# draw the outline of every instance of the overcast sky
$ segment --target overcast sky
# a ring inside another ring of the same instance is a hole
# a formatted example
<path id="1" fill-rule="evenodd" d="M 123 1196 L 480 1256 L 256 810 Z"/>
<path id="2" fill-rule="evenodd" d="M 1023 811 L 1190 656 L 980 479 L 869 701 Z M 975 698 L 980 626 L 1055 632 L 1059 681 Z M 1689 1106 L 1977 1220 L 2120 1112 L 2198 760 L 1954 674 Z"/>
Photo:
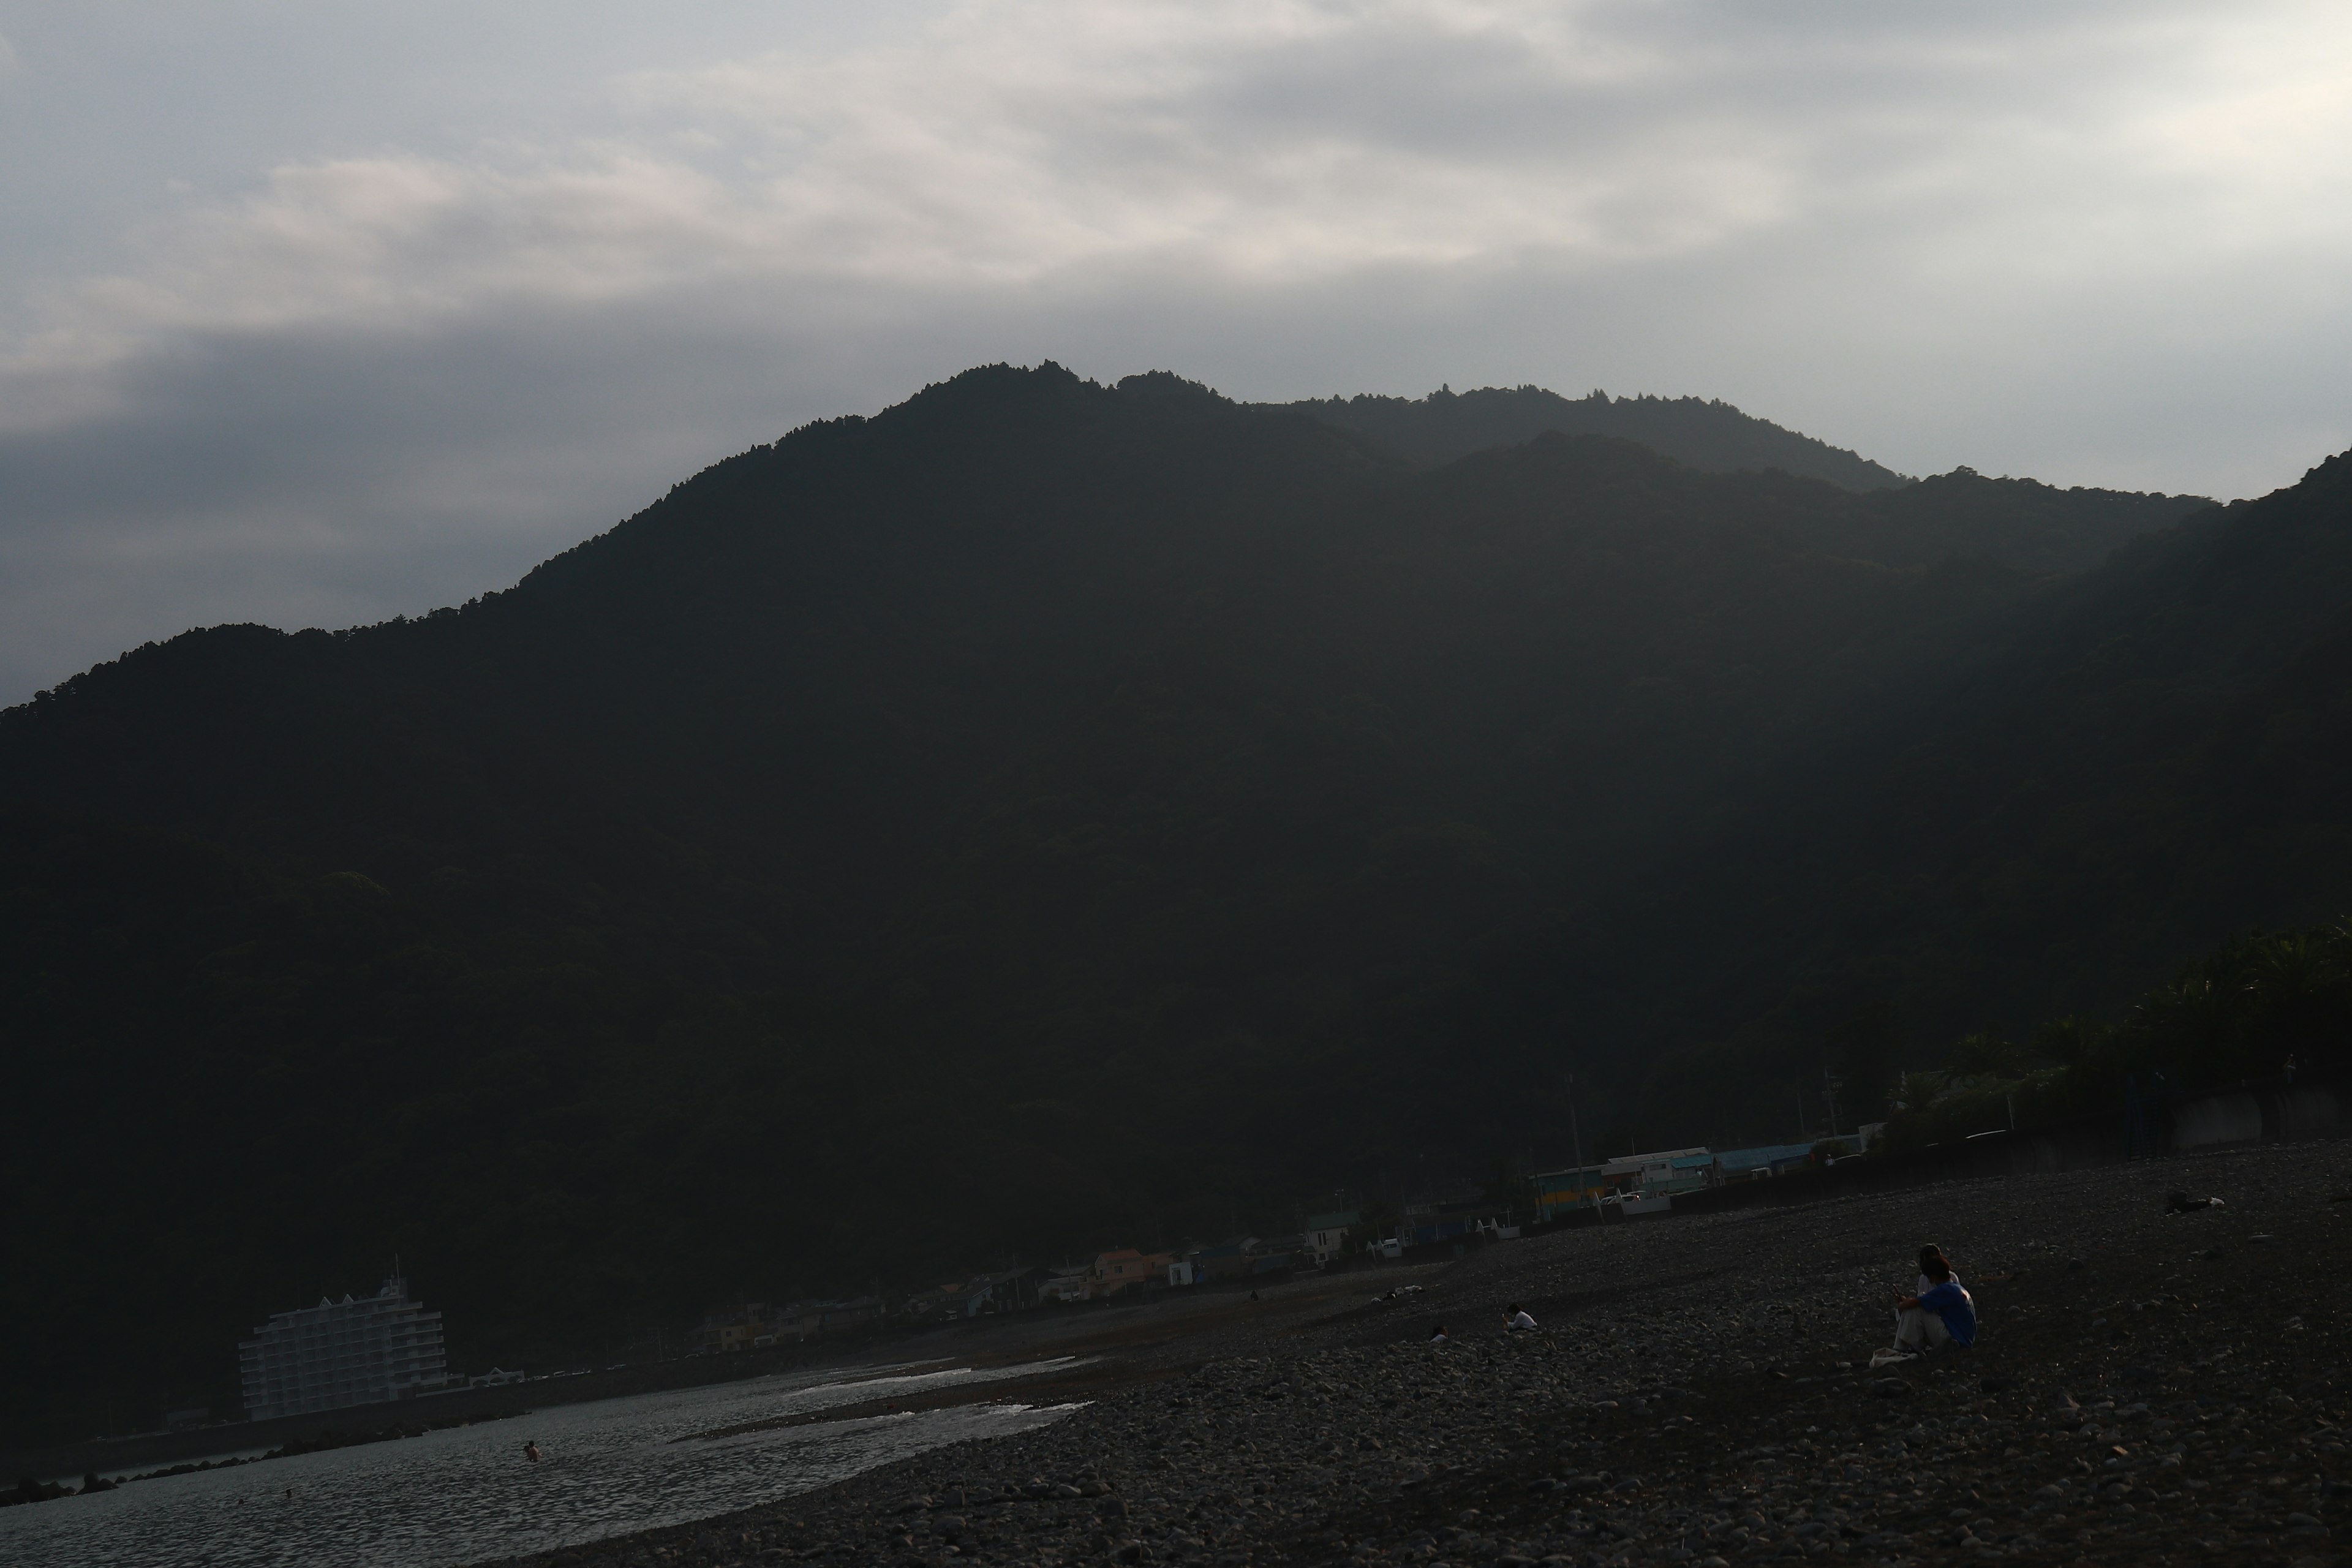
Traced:
<path id="1" fill-rule="evenodd" d="M 467 599 L 632 512 L 698 467 L 818 416 L 876 410 L 973 363 L 1055 359 L 1100 378 L 1166 367 L 1249 399 L 1498 384 L 1716 396 L 1915 474 L 1952 468 L 2231 498 L 2284 485 L 2352 436 L 2352 7 L 2333 4 L 1479 4 L 1479 0 L 877 3 L 565 0 L 0 0 L 0 703 L 131 646 L 224 619 L 341 626 Z"/>

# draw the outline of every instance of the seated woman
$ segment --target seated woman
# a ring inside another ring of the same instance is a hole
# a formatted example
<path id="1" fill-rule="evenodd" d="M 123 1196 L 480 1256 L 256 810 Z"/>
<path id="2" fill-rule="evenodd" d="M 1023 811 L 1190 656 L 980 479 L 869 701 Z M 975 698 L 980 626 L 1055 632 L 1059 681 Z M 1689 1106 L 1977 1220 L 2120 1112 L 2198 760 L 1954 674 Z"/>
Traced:
<path id="1" fill-rule="evenodd" d="M 1920 1272 L 1916 1293 L 1897 1299 L 1895 1348 L 1874 1358 L 1874 1365 L 1888 1360 L 1906 1359 L 1953 1342 L 1966 1349 L 1973 1344 L 1978 1325 L 1972 1300 L 1937 1246 L 1932 1244 L 1922 1248 L 1917 1258 Z"/>

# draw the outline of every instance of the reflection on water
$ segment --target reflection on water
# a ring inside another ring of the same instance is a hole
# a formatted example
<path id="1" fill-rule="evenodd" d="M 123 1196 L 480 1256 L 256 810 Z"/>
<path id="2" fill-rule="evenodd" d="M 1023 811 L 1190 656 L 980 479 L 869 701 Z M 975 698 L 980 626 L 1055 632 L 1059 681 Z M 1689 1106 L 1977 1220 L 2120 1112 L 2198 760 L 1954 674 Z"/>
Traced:
<path id="1" fill-rule="evenodd" d="M 897 1394 L 1029 1374 L 1050 1363 L 980 1372 L 960 1369 L 852 1381 L 806 1374 L 558 1407 L 522 1417 L 255 1465 L 131 1483 L 118 1490 L 0 1510 L 0 1563 L 38 1568 L 350 1564 L 353 1568 L 431 1568 L 518 1554 L 709 1517 L 792 1494 L 941 1444 L 1019 1431 L 1050 1422 L 1069 1408 L 990 1405 L 758 1431 L 712 1440 L 674 1441 L 714 1429 Z M 534 1465 L 520 1456 L 524 1441 L 536 1440 L 545 1458 Z"/>

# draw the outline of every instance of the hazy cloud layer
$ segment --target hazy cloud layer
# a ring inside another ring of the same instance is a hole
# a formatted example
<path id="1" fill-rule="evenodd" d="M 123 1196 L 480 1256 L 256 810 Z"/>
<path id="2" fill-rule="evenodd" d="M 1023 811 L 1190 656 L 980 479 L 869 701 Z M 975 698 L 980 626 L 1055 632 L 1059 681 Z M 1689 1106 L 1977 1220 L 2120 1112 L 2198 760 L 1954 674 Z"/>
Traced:
<path id="1" fill-rule="evenodd" d="M 463 138 L 375 105 L 361 136 L 338 122 L 330 91 L 246 175 L 160 189 L 106 245 L 10 246 L 0 414 L 0 701 L 147 637 L 218 618 L 338 624 L 467 597 L 633 510 L 698 465 L 818 415 L 875 408 L 972 362 L 1057 358 L 1092 374 L 1171 367 L 1250 397 L 1516 382 L 1715 395 L 1914 472 L 1968 463 L 2062 480 L 2242 494 L 2282 483 L 2351 437 L 2352 14 L 2326 5 L 1992 5 L 1954 15 L 1822 5 L 1058 5 L 987 0 L 851 26 L 702 39 L 700 64 L 590 69 Z M 74 26 L 64 11 L 0 51 L 0 98 L 35 90 Z M 205 87 L 87 112 L 194 113 Z M 77 195 L 55 184 L 20 197 L 71 210 Z"/>

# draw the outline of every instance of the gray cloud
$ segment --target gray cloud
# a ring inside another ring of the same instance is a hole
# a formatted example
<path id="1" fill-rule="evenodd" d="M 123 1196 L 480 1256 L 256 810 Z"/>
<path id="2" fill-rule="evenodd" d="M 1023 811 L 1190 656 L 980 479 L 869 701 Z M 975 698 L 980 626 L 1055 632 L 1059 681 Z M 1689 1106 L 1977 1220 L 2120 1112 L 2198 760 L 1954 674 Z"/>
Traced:
<path id="1" fill-rule="evenodd" d="M 1104 376 L 1164 365 L 1254 398 L 1515 382 L 1714 395 L 1916 472 L 1969 463 L 2066 481 L 2244 493 L 2284 482 L 2347 439 L 2352 378 L 2341 283 L 2352 239 L 2352 109 L 2340 95 L 2352 22 L 2313 6 L 2007 6 L 1927 17 L 1834 7 L 1283 4 L 1076 6 L 991 0 L 895 30 L 602 79 L 564 121 L 452 147 L 288 157 L 236 188 L 167 200 L 105 266 L 21 278 L 0 355 L 0 696 L 15 699 L 125 646 L 218 618 L 339 625 L 467 597 L 635 509 L 695 467 L 815 416 L 874 409 L 971 362 L 1054 358 Z"/>

